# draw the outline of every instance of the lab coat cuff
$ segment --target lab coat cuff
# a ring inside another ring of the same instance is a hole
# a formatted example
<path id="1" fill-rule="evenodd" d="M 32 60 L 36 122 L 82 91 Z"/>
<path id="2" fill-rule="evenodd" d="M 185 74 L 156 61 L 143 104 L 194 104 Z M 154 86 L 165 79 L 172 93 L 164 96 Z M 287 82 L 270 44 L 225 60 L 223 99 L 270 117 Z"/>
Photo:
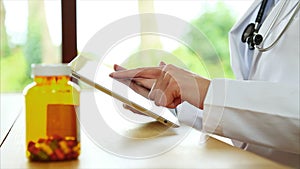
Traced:
<path id="1" fill-rule="evenodd" d="M 179 122 L 191 127 L 199 131 L 203 130 L 202 129 L 202 121 L 203 111 L 198 108 L 192 105 L 187 102 L 184 102 L 178 106 L 177 107 L 178 116 Z"/>
<path id="2" fill-rule="evenodd" d="M 224 106 L 226 98 L 226 79 L 215 79 L 211 81 L 206 97 L 204 101 L 203 118 L 203 132 L 211 133 L 220 135 L 224 135 L 223 132 L 223 118 Z"/>

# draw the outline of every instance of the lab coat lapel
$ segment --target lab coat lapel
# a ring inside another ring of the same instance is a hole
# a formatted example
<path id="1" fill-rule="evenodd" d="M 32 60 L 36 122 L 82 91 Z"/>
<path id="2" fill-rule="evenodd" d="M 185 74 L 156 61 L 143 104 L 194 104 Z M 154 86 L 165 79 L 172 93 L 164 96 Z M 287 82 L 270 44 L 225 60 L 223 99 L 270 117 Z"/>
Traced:
<path id="1" fill-rule="evenodd" d="M 272 24 L 272 22 L 274 19 L 274 18 L 277 20 L 275 24 L 274 27 L 284 19 L 285 19 L 290 12 L 294 9 L 295 5 L 297 5 L 298 1 L 290 0 L 280 0 L 272 10 L 265 20 L 265 21 L 262 25 L 259 31 L 259 35 L 260 33 L 264 38 L 266 37 L 266 33 L 268 34 L 271 34 L 274 28 L 271 29 L 269 33 L 266 32 L 268 32 L 268 30 Z M 253 79 L 251 78 L 255 72 L 259 59 L 262 55 L 263 53 L 256 49 L 255 49 L 252 61 L 252 65 L 250 69 L 250 71 L 248 79 Z M 278 18 L 278 20 L 274 17 L 276 17 L 276 15 L 279 11 L 280 10 L 282 5 L 284 5 L 285 1 L 288 1 L 285 3 L 287 3 L 283 10 L 280 14 Z"/>
<path id="2" fill-rule="evenodd" d="M 251 22 L 247 21 L 245 24 L 245 20 L 250 20 L 249 19 L 249 17 L 251 17 L 255 11 L 259 6 L 261 4 L 261 0 L 257 0 L 252 3 L 252 4 L 247 11 L 236 23 L 232 28 L 230 32 L 229 40 L 230 44 L 230 45 L 231 65 L 237 79 L 246 79 L 248 76 L 248 70 L 246 70 L 247 65 L 246 67 L 243 57 L 244 53 L 242 48 L 240 39 L 245 27 Z"/>
<path id="3" fill-rule="evenodd" d="M 249 17 L 249 15 L 252 15 L 254 11 L 255 11 L 259 4 L 260 6 L 261 2 L 260 0 L 255 0 L 257 1 L 254 1 L 252 5 L 251 5 L 247 11 L 236 23 L 232 28 L 232 30 L 237 29 L 238 26 L 242 24 L 247 17 Z"/>

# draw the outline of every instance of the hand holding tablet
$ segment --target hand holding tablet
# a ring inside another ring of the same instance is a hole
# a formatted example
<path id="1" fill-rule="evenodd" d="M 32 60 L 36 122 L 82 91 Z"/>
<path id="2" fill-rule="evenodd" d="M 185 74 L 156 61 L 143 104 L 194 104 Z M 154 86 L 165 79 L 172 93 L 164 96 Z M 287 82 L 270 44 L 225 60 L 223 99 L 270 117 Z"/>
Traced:
<path id="1" fill-rule="evenodd" d="M 170 127 L 179 127 L 180 125 L 177 116 L 168 109 L 164 107 L 154 105 L 154 102 L 140 95 L 135 92 L 130 92 L 132 85 L 139 85 L 138 82 L 131 83 L 133 82 L 127 83 L 128 84 L 132 83 L 130 87 L 127 86 L 125 81 L 120 82 L 109 77 L 109 73 L 101 77 L 101 81 L 95 80 L 96 78 L 91 74 L 96 74 L 97 72 L 96 70 L 100 71 L 104 70 L 99 69 L 99 64 L 93 60 L 85 59 L 83 55 L 78 56 L 69 64 L 72 68 L 72 76 L 77 79 L 85 83 L 106 94 L 117 99 L 133 108 L 139 112 L 151 117 L 164 124 Z M 113 81 L 113 83 L 114 87 L 103 84 L 109 81 Z M 130 99 L 123 91 L 129 91 L 131 95 Z M 139 90 L 144 90 L 145 94 L 147 89 L 140 86 Z M 137 88 L 132 87 L 136 90 Z"/>

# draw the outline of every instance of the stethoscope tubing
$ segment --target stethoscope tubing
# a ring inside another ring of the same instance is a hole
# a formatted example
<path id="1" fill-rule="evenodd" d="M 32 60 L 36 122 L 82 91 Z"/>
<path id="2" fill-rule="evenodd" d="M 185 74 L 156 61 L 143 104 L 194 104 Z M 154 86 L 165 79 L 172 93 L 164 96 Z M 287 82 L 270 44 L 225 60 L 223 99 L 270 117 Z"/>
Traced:
<path id="1" fill-rule="evenodd" d="M 263 42 L 262 41 L 261 46 L 256 45 L 256 48 L 261 52 L 265 52 L 269 50 L 275 46 L 278 42 L 279 40 L 286 31 L 293 21 L 295 16 L 296 16 L 297 12 L 299 11 L 300 7 L 299 0 L 296 6 L 296 10 L 295 8 L 294 11 L 291 17 L 286 25 L 280 33 L 278 37 L 267 47 L 263 47 L 263 45 L 265 41 L 270 34 L 271 29 L 272 29 L 275 24 L 276 21 L 281 13 L 283 9 L 286 5 L 287 1 L 286 0 L 272 21 L 271 25 L 268 29 L 265 35 Z"/>

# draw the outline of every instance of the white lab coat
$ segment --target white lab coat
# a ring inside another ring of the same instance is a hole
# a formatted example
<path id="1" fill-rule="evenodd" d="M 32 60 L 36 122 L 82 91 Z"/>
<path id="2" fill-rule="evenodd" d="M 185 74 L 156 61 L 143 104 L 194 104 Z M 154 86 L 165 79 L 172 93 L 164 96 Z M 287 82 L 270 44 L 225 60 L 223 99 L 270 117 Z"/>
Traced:
<path id="1" fill-rule="evenodd" d="M 255 49 L 253 58 L 245 59 L 244 54 L 245 45 L 241 41 L 241 36 L 245 27 L 250 23 L 254 21 L 249 19 L 255 17 L 262 1 L 259 0 L 254 2 L 247 12 L 236 24 L 230 32 L 230 47 L 232 68 L 236 76 L 237 80 L 222 79 L 212 79 L 204 104 L 204 108 L 203 112 L 194 113 L 192 119 L 196 128 L 200 128 L 198 123 L 203 124 L 202 128 L 204 132 L 216 134 L 236 140 L 245 143 L 242 148 L 281 163 L 300 168 L 300 151 L 299 90 L 299 69 L 300 45 L 299 34 L 300 30 L 299 17 L 299 11 L 292 23 L 276 45 L 271 50 L 262 53 Z M 266 41 L 265 44 L 272 43 L 290 18 L 292 12 L 298 1 L 296 0 L 290 0 L 284 9 Z M 270 25 L 269 23 L 276 13 L 283 0 L 280 0 L 270 12 L 259 31 L 264 36 Z M 178 111 L 187 112 L 179 114 L 187 114 L 192 111 L 182 107 Z M 182 121 L 187 121 L 188 117 L 181 117 Z"/>

